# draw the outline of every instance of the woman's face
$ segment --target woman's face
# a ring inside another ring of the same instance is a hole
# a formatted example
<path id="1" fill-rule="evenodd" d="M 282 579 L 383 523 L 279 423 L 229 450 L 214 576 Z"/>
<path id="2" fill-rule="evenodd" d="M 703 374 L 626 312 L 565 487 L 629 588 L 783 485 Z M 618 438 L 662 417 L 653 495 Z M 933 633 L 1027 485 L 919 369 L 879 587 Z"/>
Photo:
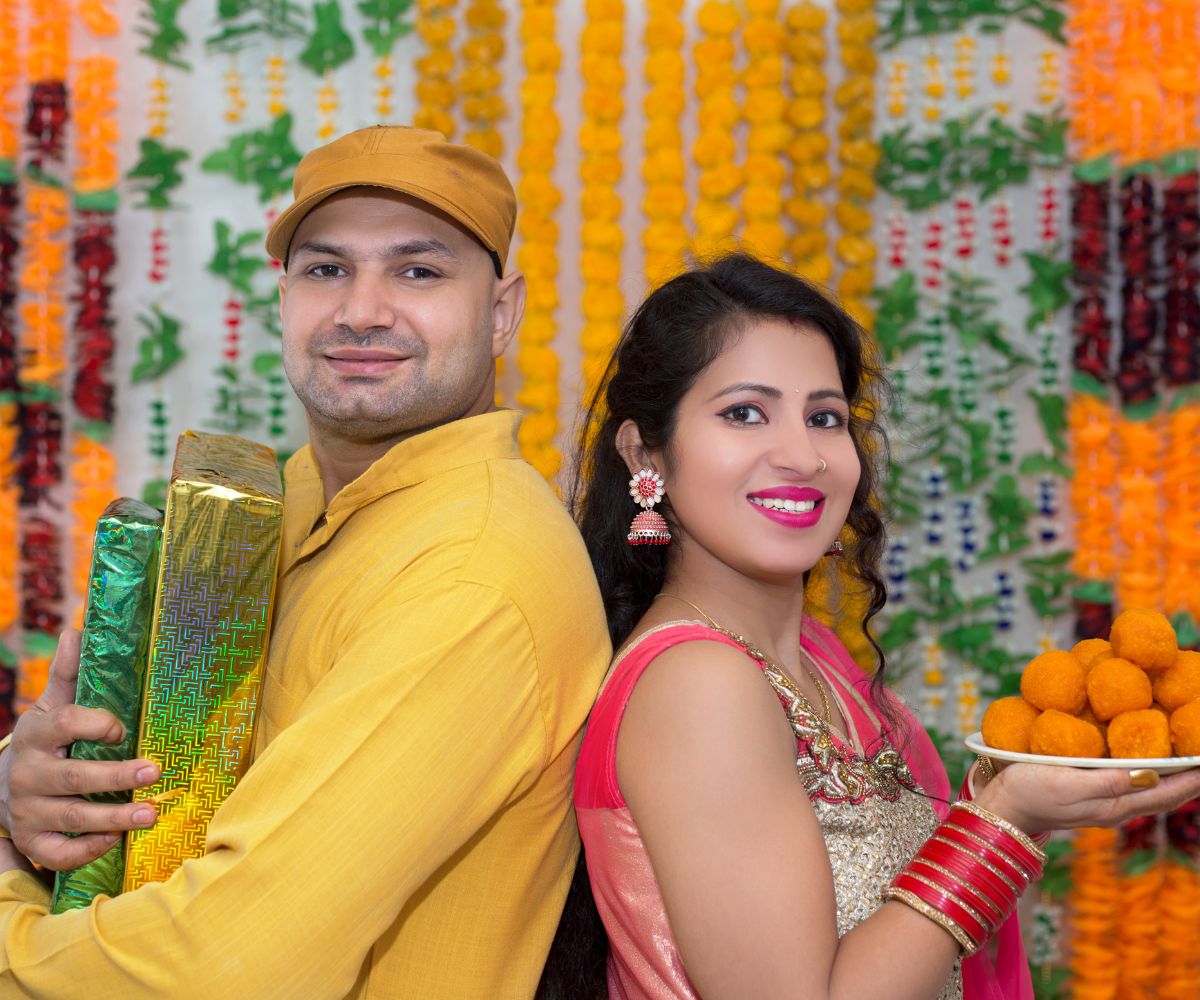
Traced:
<path id="1" fill-rule="evenodd" d="M 843 526 L 860 476 L 860 464 L 849 430 L 849 404 L 844 394 L 833 348 L 824 333 L 781 319 L 755 319 L 701 375 L 681 401 L 667 461 L 656 455 L 666 479 L 666 492 L 682 531 L 678 555 L 712 557 L 746 576 L 772 582 L 790 582 L 819 562 Z"/>

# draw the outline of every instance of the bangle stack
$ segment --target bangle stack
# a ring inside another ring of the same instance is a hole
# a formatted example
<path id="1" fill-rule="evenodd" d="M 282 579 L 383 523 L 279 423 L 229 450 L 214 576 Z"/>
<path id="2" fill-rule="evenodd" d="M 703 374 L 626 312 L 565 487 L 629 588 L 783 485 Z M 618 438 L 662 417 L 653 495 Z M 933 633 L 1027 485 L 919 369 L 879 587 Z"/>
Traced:
<path id="1" fill-rule="evenodd" d="M 884 897 L 902 902 L 941 926 L 957 940 L 966 955 L 974 954 L 1009 917 L 1026 886 L 1040 878 L 1047 856 L 1023 831 L 971 801 L 956 801 L 947 818 L 906 867 L 894 879 Z"/>

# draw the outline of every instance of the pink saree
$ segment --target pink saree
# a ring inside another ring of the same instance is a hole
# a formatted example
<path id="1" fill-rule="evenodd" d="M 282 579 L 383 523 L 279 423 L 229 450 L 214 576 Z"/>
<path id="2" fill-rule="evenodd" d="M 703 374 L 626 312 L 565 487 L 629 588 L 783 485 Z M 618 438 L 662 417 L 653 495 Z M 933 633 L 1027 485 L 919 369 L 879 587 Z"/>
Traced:
<path id="1" fill-rule="evenodd" d="M 678 643 L 702 638 L 741 647 L 701 623 L 677 621 L 647 632 L 617 660 L 590 718 L 576 770 L 574 800 L 595 900 L 609 936 L 608 984 L 611 1000 L 699 1000 L 678 955 L 646 851 L 616 781 L 615 753 L 620 722 L 633 687 L 649 663 L 661 652 Z M 949 787 L 945 770 L 925 731 L 903 705 L 897 710 L 903 732 L 893 732 L 873 709 L 869 677 L 862 672 L 829 629 L 806 617 L 801 644 L 822 667 L 825 680 L 840 707 L 853 740 L 863 747 L 878 747 L 885 738 L 896 748 L 940 821 L 948 811 Z M 1032 1000 L 1033 992 L 1019 927 L 1014 916 L 1004 926 L 995 938 L 994 958 L 985 951 L 961 962 L 963 1000 Z M 806 783 L 811 799 L 818 803 L 810 785 Z"/>

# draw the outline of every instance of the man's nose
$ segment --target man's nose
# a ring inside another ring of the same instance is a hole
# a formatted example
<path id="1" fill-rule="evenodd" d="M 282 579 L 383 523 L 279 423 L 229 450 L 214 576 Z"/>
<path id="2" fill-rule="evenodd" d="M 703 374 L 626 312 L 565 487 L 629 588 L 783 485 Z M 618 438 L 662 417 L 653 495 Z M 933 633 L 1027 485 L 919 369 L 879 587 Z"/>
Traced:
<path id="1" fill-rule="evenodd" d="M 359 273 L 346 286 L 344 296 L 335 319 L 338 324 L 359 333 L 374 329 L 391 329 L 395 323 L 396 313 L 394 298 L 385 278 L 368 273 Z"/>

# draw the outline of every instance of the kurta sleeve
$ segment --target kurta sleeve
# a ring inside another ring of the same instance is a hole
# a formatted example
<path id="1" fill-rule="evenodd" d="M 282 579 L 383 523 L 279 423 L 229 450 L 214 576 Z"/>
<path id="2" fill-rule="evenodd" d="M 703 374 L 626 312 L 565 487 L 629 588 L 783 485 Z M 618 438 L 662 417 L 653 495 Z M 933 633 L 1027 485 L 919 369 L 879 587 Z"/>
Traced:
<path id="1" fill-rule="evenodd" d="M 186 863 L 168 880 L 61 915 L 47 915 L 45 893 L 31 876 L 14 872 L 0 878 L 0 995 L 13 997 L 209 1000 L 214 997 L 342 998 L 350 991 L 370 949 L 427 881 L 536 778 L 548 755 L 533 636 L 520 610 L 503 594 L 481 584 L 455 583 L 409 600 L 372 594 L 328 673 L 306 698 L 295 720 L 263 752 L 211 821 L 206 856 Z M 493 891 L 504 891 L 502 870 Z"/>

